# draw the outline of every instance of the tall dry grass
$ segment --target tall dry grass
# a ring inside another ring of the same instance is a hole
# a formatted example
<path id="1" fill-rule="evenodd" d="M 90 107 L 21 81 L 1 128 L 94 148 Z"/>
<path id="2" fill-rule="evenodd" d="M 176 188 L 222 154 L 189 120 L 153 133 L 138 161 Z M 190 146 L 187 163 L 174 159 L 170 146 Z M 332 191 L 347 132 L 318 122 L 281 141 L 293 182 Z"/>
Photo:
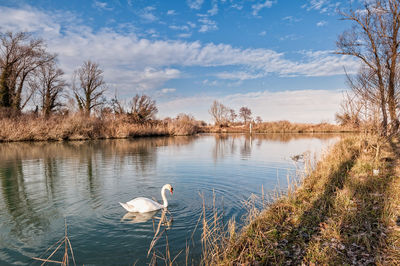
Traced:
<path id="1" fill-rule="evenodd" d="M 4 142 L 9 141 L 34 141 L 57 140 L 79 140 L 96 139 L 125 138 L 147 136 L 188 135 L 197 134 L 197 127 L 194 120 L 182 118 L 178 118 L 167 121 L 153 121 L 141 124 L 133 123 L 124 115 L 107 115 L 99 117 L 89 117 L 78 114 L 64 116 L 56 115 L 46 119 L 32 115 L 24 115 L 13 117 L 0 119 L 0 141 Z"/>
<path id="2" fill-rule="evenodd" d="M 254 123 L 252 129 L 254 133 L 328 133 L 351 132 L 357 132 L 354 128 L 350 127 L 332 124 L 326 123 L 310 124 L 312 123 L 293 123 L 288 121 L 282 120 L 283 121 L 266 122 L 258 123 Z M 211 126 L 201 128 L 204 132 L 227 133 L 234 133 L 249 132 L 249 124 L 246 125 L 241 123 L 233 123 L 226 127 L 219 127 Z"/>

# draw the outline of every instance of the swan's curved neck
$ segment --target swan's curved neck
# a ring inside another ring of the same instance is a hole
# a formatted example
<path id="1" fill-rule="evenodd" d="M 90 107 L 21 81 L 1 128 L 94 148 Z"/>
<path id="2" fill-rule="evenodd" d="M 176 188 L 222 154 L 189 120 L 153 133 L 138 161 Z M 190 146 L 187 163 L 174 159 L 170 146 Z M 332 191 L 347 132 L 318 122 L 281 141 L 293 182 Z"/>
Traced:
<path id="1" fill-rule="evenodd" d="M 163 201 L 163 206 L 164 208 L 168 206 L 168 202 L 166 197 L 165 192 L 167 189 L 168 188 L 163 187 L 161 191 L 161 193 Z"/>

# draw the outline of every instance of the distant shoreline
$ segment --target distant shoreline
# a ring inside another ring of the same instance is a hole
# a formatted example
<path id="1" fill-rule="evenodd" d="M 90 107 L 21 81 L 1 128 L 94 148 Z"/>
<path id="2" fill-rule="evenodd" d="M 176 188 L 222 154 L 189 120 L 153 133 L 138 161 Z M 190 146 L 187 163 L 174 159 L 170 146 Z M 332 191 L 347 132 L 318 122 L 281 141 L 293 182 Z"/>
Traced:
<path id="1" fill-rule="evenodd" d="M 0 142 L 37 141 L 72 141 L 106 139 L 125 139 L 141 137 L 152 137 L 167 136 L 192 135 L 200 133 L 250 133 L 249 124 L 244 125 L 239 123 L 222 126 L 211 126 L 187 117 L 165 120 L 155 120 L 144 123 L 133 123 L 125 116 L 115 116 L 113 115 L 98 117 L 75 114 L 66 116 L 53 116 L 47 119 L 30 115 L 20 116 L 12 118 L 6 118 L 0 119 Z M 349 128 L 325 123 L 317 124 L 309 124 L 291 123 L 287 121 L 280 121 L 276 122 L 265 122 L 252 125 L 252 133 L 277 133 L 281 134 L 286 133 L 355 133 L 359 131 Z"/>

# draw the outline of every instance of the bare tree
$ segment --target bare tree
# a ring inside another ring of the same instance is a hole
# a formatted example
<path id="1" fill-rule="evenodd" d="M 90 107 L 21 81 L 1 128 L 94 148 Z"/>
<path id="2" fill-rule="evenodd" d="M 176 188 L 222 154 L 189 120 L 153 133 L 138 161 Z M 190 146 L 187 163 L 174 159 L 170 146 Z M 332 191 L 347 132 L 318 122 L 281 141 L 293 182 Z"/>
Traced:
<path id="1" fill-rule="evenodd" d="M 211 106 L 209 110 L 210 115 L 211 115 L 215 122 L 215 125 L 221 125 L 225 124 L 229 121 L 230 109 L 221 103 L 215 100 Z"/>
<path id="2" fill-rule="evenodd" d="M 133 122 L 138 123 L 143 123 L 150 120 L 154 118 L 158 110 L 156 106 L 156 102 L 146 95 L 142 95 L 140 96 L 136 94 L 130 103 L 130 110 L 128 114 L 133 120 Z"/>
<path id="3" fill-rule="evenodd" d="M 36 72 L 36 79 L 29 82 L 31 87 L 38 92 L 40 99 L 41 109 L 43 116 L 48 117 L 57 107 L 61 107 L 62 105 L 60 101 L 61 94 L 66 86 L 67 84 L 63 78 L 64 72 L 56 66 L 55 62 L 53 61 L 48 63 L 41 66 Z"/>
<path id="4" fill-rule="evenodd" d="M 354 95 L 350 95 L 349 93 L 345 93 L 343 96 L 343 100 L 340 106 L 340 110 L 339 112 L 335 114 L 335 118 L 336 122 L 343 126 L 350 126 L 355 128 L 359 128 L 361 124 L 361 114 L 363 106 L 359 98 Z"/>
<path id="5" fill-rule="evenodd" d="M 363 9 L 351 9 L 347 12 L 342 12 L 343 19 L 353 21 L 353 28 L 343 33 L 337 42 L 338 53 L 353 56 L 359 59 L 367 70 L 363 72 L 368 74 L 367 81 L 373 83 L 374 98 L 379 101 L 381 116 L 382 134 L 386 136 L 388 128 L 389 117 L 393 133 L 399 130 L 399 120 L 397 114 L 397 107 L 399 103 L 398 95 L 398 59 L 400 39 L 399 37 L 400 21 L 400 2 L 397 0 L 369 0 L 364 2 Z M 361 95 L 365 96 L 367 94 L 363 93 Z M 387 112 L 389 112 L 388 118 Z"/>
<path id="6" fill-rule="evenodd" d="M 246 107 L 241 107 L 239 111 L 239 115 L 243 120 L 245 124 L 249 121 L 251 120 L 251 115 L 252 113 L 250 109 Z"/>
<path id="7" fill-rule="evenodd" d="M 0 68 L 1 72 L 0 79 L 0 107 L 12 108 L 18 112 L 23 109 L 34 93 L 28 90 L 26 84 L 32 76 L 34 71 L 43 65 L 53 60 L 56 56 L 46 52 L 44 41 L 40 39 L 33 39 L 29 34 L 22 32 L 16 33 L 8 32 L 4 34 L 0 34 Z M 22 98 L 25 93 L 25 99 Z"/>
<path id="8" fill-rule="evenodd" d="M 255 120 L 256 120 L 256 122 L 260 124 L 261 123 L 263 122 L 262 118 L 259 116 L 257 116 Z"/>
<path id="9" fill-rule="evenodd" d="M 232 123 L 234 123 L 237 118 L 237 115 L 234 109 L 230 109 L 229 112 L 229 121 Z"/>
<path id="10" fill-rule="evenodd" d="M 123 107 L 120 101 L 117 97 L 117 95 L 116 94 L 112 100 L 111 98 L 111 107 L 114 113 L 119 115 L 121 114 L 125 114 L 126 112 Z"/>
<path id="11" fill-rule="evenodd" d="M 99 68 L 99 64 L 93 62 L 89 60 L 84 62 L 82 66 L 76 71 L 74 75 L 73 86 L 74 95 L 78 105 L 79 109 L 87 115 L 89 115 L 92 109 L 106 103 L 103 95 L 106 89 L 105 84 L 103 77 L 103 71 Z M 78 84 L 76 84 L 76 79 L 78 79 Z"/>

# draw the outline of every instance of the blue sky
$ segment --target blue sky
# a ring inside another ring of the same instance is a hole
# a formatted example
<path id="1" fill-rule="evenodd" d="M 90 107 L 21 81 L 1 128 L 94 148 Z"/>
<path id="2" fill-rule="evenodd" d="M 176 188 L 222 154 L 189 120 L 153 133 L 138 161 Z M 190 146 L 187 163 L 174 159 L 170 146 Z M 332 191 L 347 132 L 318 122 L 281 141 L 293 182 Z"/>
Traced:
<path id="1" fill-rule="evenodd" d="M 145 93 L 156 99 L 159 110 L 159 117 L 172 116 L 182 112 L 189 113 L 202 120 L 211 121 L 207 110 L 215 98 L 236 111 L 242 106 L 249 106 L 255 116 L 261 116 L 265 121 L 286 119 L 297 122 L 308 122 L 333 121 L 334 113 L 338 111 L 342 93 L 346 88 L 344 72 L 355 73 L 359 63 L 351 58 L 334 54 L 336 41 L 339 34 L 350 27 L 347 21 L 342 21 L 335 10 L 347 7 L 349 1 L 313 0 L 291 1 L 254 0 L 250 1 L 220 0 L 152 1 L 137 0 L 87 1 L 53 1 L 47 0 L 25 1 L 0 1 L 0 31 L 27 31 L 46 40 L 49 50 L 59 55 L 59 65 L 66 73 L 66 80 L 71 79 L 72 72 L 88 59 L 98 62 L 103 69 L 108 86 L 108 97 L 115 95 L 126 101 L 136 93 Z"/>

